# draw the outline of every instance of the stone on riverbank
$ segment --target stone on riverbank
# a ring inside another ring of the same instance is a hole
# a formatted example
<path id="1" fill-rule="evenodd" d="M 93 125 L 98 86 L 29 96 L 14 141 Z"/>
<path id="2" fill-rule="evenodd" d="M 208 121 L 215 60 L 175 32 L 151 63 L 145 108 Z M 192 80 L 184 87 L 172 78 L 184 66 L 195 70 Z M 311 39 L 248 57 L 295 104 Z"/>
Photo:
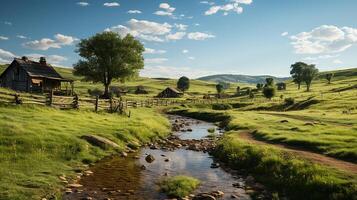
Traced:
<path id="1" fill-rule="evenodd" d="M 153 155 L 149 154 L 149 155 L 145 157 L 145 159 L 148 163 L 152 163 L 155 159 Z"/>
<path id="2" fill-rule="evenodd" d="M 115 148 L 119 148 L 119 145 L 112 141 L 106 138 L 100 136 L 92 135 L 84 135 L 80 137 L 80 138 L 85 140 L 91 144 L 95 146 L 97 146 L 103 149 Z"/>

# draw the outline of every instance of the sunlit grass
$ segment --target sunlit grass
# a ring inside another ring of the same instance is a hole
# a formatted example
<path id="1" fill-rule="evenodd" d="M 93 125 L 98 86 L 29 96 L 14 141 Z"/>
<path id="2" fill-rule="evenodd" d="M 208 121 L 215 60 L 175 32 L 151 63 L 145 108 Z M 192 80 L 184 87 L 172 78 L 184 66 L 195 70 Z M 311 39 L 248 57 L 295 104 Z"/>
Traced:
<path id="1" fill-rule="evenodd" d="M 88 134 L 93 134 L 105 137 L 119 144 L 122 150 L 129 142 L 146 142 L 158 137 L 164 137 L 169 131 L 169 124 L 166 119 L 150 109 L 138 109 L 132 110 L 131 119 L 117 114 L 99 113 L 78 110 L 67 111 L 63 111 L 46 107 L 28 106 L 8 106 L 0 105 L 0 175 L 1 179 L 0 186 L 0 199 L 40 199 L 46 195 L 53 193 L 58 196 L 61 186 L 58 176 L 64 174 L 73 174 L 73 168 L 80 167 L 85 163 L 96 161 L 106 155 L 117 152 L 114 150 L 104 151 L 91 145 L 80 138 L 81 135 Z"/>

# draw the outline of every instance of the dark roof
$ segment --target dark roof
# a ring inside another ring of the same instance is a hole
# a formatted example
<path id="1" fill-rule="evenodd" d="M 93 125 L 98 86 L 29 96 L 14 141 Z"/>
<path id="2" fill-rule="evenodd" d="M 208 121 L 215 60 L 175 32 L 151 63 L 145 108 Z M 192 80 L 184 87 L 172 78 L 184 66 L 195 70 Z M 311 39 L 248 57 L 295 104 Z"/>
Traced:
<path id="1" fill-rule="evenodd" d="M 44 78 L 51 79 L 59 80 L 64 81 L 70 81 L 72 80 L 65 79 L 58 73 L 56 71 L 51 65 L 46 64 L 42 64 L 38 62 L 33 61 L 26 59 L 15 58 L 13 62 L 17 62 L 19 66 L 23 68 L 27 73 L 30 77 Z M 11 63 L 10 67 L 12 65 Z"/>
<path id="2" fill-rule="evenodd" d="M 167 90 L 168 89 L 176 93 L 181 94 L 183 93 L 181 91 L 177 89 L 172 87 L 169 87 L 164 90 Z"/>

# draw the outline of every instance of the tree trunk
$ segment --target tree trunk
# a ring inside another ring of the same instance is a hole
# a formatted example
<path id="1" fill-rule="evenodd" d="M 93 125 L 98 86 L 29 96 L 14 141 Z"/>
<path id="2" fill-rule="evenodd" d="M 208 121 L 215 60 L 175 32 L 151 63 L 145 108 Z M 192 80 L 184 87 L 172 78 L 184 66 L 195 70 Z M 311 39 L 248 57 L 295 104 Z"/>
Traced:
<path id="1" fill-rule="evenodd" d="M 109 84 L 104 84 L 105 88 L 105 90 L 103 96 L 105 98 L 109 98 Z"/>
<path id="2" fill-rule="evenodd" d="M 301 83 L 298 83 L 298 89 L 299 91 L 301 87 Z"/>
<path id="3" fill-rule="evenodd" d="M 307 92 L 311 91 L 310 90 L 310 84 L 306 84 L 307 86 Z"/>

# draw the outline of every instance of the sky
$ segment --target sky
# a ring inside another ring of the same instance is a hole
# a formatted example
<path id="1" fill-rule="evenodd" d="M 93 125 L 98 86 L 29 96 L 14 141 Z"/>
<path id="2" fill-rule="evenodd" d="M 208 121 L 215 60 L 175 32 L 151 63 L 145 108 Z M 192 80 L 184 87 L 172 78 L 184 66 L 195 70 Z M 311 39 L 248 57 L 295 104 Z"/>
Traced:
<path id="1" fill-rule="evenodd" d="M 42 56 L 46 57 L 48 62 L 56 66 L 72 67 L 80 58 L 76 52 L 76 45 L 80 40 L 104 31 L 113 31 L 123 36 L 129 33 L 141 41 L 146 48 L 144 69 L 140 72 L 142 76 L 153 77 L 167 77 L 176 78 L 184 75 L 193 78 L 215 74 L 235 74 L 289 76 L 290 64 L 300 61 L 315 65 L 322 71 L 346 68 L 357 67 L 357 0 L 189 0 L 121 0 L 115 1 L 99 0 L 0 0 L 0 63 L 10 63 L 14 57 L 27 56 L 35 60 Z"/>

